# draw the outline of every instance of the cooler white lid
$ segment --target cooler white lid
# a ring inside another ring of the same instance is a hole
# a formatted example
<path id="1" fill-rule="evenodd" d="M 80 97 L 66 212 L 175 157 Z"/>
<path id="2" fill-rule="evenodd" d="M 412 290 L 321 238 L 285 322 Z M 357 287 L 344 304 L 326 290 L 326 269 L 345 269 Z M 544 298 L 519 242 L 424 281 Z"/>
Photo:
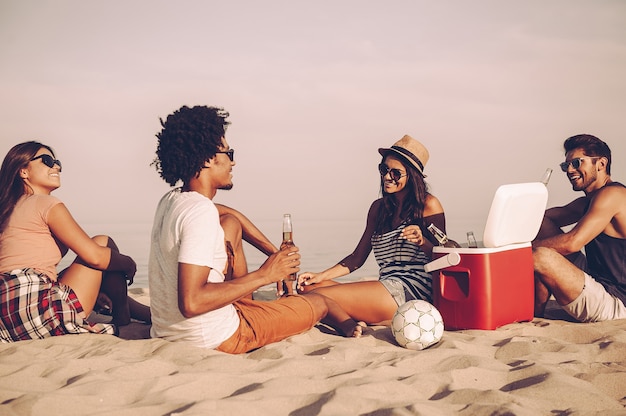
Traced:
<path id="1" fill-rule="evenodd" d="M 509 184 L 500 186 L 496 191 L 488 216 L 483 236 L 483 243 L 485 247 L 499 247 L 511 244 L 530 242 L 535 238 L 539 230 L 547 204 L 548 194 L 546 186 L 540 182 Z"/>
<path id="2" fill-rule="evenodd" d="M 460 255 L 479 255 L 492 254 L 507 251 L 527 248 L 531 247 L 531 242 L 526 242 L 522 243 L 516 243 L 508 245 L 496 247 L 489 247 L 491 248 L 483 247 L 474 248 L 462 247 L 455 247 L 433 246 L 433 253 L 442 253 L 446 254 L 453 253 L 457 253 Z"/>

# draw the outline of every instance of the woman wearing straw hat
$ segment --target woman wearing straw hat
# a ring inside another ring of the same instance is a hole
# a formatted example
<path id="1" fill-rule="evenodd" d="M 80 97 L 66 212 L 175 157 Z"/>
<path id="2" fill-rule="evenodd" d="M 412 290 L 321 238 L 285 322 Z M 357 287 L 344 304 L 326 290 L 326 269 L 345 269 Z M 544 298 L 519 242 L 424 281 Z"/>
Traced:
<path id="1" fill-rule="evenodd" d="M 352 319 L 360 321 L 354 332 L 354 336 L 360 336 L 364 325 L 390 321 L 399 306 L 408 300 L 421 299 L 431 302 L 431 275 L 424 270 L 424 265 L 430 261 L 433 245 L 426 227 L 432 223 L 445 232 L 445 219 L 443 207 L 438 199 L 429 193 L 425 182 L 424 168 L 429 158 L 429 152 L 423 144 L 406 134 L 391 147 L 378 149 L 383 158 L 378 167 L 381 177 L 382 197 L 372 203 L 368 212 L 366 228 L 355 250 L 337 264 L 320 273 L 306 272 L 299 275 L 298 286 L 302 292 L 315 291 L 335 300 Z M 348 274 L 362 266 L 373 249 L 380 271 L 378 280 L 342 283 L 332 280 Z"/>

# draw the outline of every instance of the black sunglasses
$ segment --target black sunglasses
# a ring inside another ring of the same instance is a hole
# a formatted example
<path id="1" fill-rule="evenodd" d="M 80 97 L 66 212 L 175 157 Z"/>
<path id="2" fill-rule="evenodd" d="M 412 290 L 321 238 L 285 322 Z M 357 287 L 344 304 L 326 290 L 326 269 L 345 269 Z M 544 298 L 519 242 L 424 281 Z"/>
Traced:
<path id="1" fill-rule="evenodd" d="M 382 177 L 386 176 L 388 172 L 389 173 L 392 180 L 397 181 L 399 181 L 402 177 L 407 176 L 407 173 L 395 168 L 391 169 L 385 164 L 381 162 L 378 166 L 378 168 L 379 172 Z"/>
<path id="2" fill-rule="evenodd" d="M 234 149 L 230 149 L 226 151 L 216 151 L 216 154 L 222 153 L 220 154 L 226 154 L 229 158 L 232 163 L 234 160 Z"/>
<path id="3" fill-rule="evenodd" d="M 36 159 L 41 159 L 44 164 L 49 168 L 53 168 L 55 164 L 59 166 L 59 171 L 63 170 L 62 169 L 62 165 L 60 160 L 56 159 L 54 159 L 51 155 L 47 154 L 42 154 L 40 155 L 32 158 L 31 161 L 38 160 Z"/>
<path id="4" fill-rule="evenodd" d="M 560 167 L 563 172 L 567 172 L 568 169 L 570 165 L 575 169 L 578 169 L 581 165 L 583 160 L 586 159 L 598 159 L 601 157 L 582 157 L 574 159 L 573 160 L 560 163 Z"/>

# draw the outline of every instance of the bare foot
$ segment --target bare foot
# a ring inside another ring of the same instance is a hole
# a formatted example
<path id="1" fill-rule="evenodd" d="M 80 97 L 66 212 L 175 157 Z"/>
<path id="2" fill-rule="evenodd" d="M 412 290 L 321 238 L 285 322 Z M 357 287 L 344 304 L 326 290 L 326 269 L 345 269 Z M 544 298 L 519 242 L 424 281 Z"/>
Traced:
<path id="1" fill-rule="evenodd" d="M 348 319 L 340 324 L 337 328 L 340 333 L 345 337 L 349 337 L 360 338 L 363 333 L 363 329 L 367 326 L 365 322 L 361 321 L 358 322 L 352 319 Z"/>
<path id="2" fill-rule="evenodd" d="M 354 328 L 352 337 L 356 338 L 360 338 L 362 335 L 364 330 L 367 326 L 367 325 L 365 322 L 361 321 L 358 322 L 357 322 L 355 327 Z"/>

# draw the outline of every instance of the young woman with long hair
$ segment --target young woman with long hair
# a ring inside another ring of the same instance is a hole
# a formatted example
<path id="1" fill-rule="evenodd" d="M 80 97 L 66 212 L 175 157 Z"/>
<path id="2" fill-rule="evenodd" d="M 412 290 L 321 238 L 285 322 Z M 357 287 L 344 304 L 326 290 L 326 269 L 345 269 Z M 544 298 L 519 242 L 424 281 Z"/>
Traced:
<path id="1" fill-rule="evenodd" d="M 82 332 L 114 333 L 117 326 L 128 325 L 131 316 L 146 321 L 150 320 L 149 308 L 127 297 L 127 280 L 132 282 L 137 267 L 133 259 L 120 253 L 114 242 L 108 236 L 100 235 L 90 238 L 75 221 L 64 204 L 50 193 L 60 187 L 61 164 L 50 147 L 34 140 L 15 145 L 7 154 L 0 169 L 0 341 L 7 342 Z M 112 324 L 90 324 L 87 320 L 99 297 L 111 310 Z M 57 266 L 69 248 L 78 256 L 66 270 L 57 272 Z"/>
<path id="2" fill-rule="evenodd" d="M 303 292 L 314 291 L 332 299 L 354 320 L 360 321 L 354 335 L 358 336 L 365 324 L 382 323 L 391 319 L 399 306 L 408 300 L 417 299 L 431 301 L 431 275 L 424 270 L 424 265 L 430 261 L 433 245 L 427 226 L 432 223 L 445 232 L 445 219 L 443 207 L 437 198 L 429 193 L 424 178 L 424 169 L 429 157 L 427 149 L 417 140 L 406 135 L 391 147 L 378 149 L 383 158 L 379 166 L 382 197 L 374 201 L 369 208 L 366 227 L 355 250 L 337 264 L 322 272 L 304 272 L 298 276 L 298 288 Z M 373 249 L 380 270 L 378 280 L 342 283 L 332 280 L 348 274 L 362 266 Z"/>

